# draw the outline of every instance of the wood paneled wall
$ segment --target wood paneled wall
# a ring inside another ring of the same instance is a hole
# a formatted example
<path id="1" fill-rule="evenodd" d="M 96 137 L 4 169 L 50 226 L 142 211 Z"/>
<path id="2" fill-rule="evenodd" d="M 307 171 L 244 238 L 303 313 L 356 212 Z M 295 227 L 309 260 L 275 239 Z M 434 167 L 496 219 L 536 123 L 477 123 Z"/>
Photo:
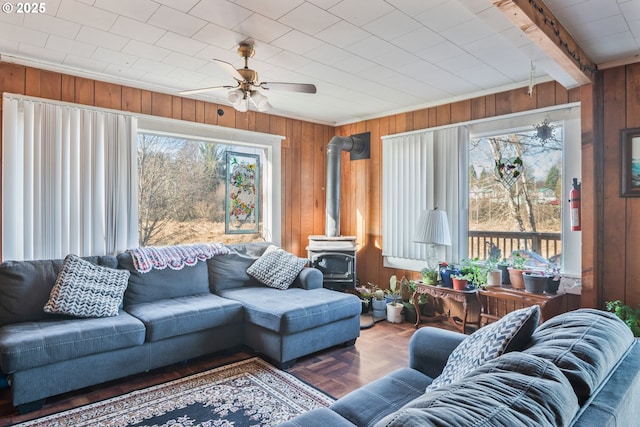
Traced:
<path id="1" fill-rule="evenodd" d="M 255 112 L 240 113 L 228 106 L 78 77 L 12 64 L 0 62 L 0 91 L 118 110 L 253 131 L 285 136 L 282 149 L 282 243 L 284 247 L 300 256 L 306 256 L 307 235 L 324 233 L 324 190 L 325 146 L 334 134 L 334 127 Z M 218 110 L 224 112 L 220 116 Z"/>
<path id="2" fill-rule="evenodd" d="M 640 305 L 640 220 L 640 198 L 619 198 L 620 172 L 620 133 L 622 129 L 640 127 L 640 63 L 602 70 L 594 95 L 596 108 L 594 112 L 595 122 L 594 137 L 591 146 L 583 144 L 583 162 L 585 157 L 585 148 L 591 151 L 587 154 L 592 156 L 592 168 L 595 172 L 594 177 L 594 198 L 597 203 L 594 207 L 593 236 L 594 244 L 593 251 L 595 271 L 593 292 L 587 295 L 591 304 L 602 307 L 604 302 L 619 299 L 634 307 Z"/>
<path id="3" fill-rule="evenodd" d="M 337 127 L 336 134 L 345 136 L 365 132 L 371 132 L 371 156 L 370 160 L 348 161 L 348 155 L 344 154 L 342 165 L 343 170 L 341 200 L 341 235 L 356 235 L 359 248 L 357 256 L 358 278 L 361 284 L 374 283 L 384 288 L 388 287 L 389 277 L 396 273 L 397 277 L 418 278 L 419 274 L 415 272 L 385 268 L 381 254 L 382 243 L 381 228 L 382 197 L 381 193 L 382 181 L 382 136 L 432 127 L 441 126 L 481 119 L 557 105 L 580 101 L 580 91 L 576 89 L 568 91 L 560 85 L 554 82 L 536 85 L 533 96 L 528 97 L 527 87 L 457 102 Z"/>

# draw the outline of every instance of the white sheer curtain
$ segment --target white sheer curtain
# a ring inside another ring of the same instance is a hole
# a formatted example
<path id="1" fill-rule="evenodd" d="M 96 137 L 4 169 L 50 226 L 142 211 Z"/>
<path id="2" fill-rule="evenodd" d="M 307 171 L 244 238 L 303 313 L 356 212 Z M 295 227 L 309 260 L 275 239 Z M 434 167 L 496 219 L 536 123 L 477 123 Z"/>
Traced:
<path id="1" fill-rule="evenodd" d="M 467 177 L 468 153 L 468 130 L 466 126 L 435 130 L 427 130 L 383 137 L 383 178 L 382 253 L 392 265 L 398 260 L 426 260 L 426 244 L 412 242 L 419 216 L 422 210 L 436 207 L 447 212 L 451 233 L 452 247 L 439 247 L 441 260 L 458 261 L 467 256 L 468 202 Z"/>
<path id="2" fill-rule="evenodd" d="M 72 252 L 80 256 L 116 253 L 137 245 L 137 200 L 136 119 L 131 116 L 4 95 L 3 102 L 2 189 L 2 259 L 21 259 L 61 258 Z"/>

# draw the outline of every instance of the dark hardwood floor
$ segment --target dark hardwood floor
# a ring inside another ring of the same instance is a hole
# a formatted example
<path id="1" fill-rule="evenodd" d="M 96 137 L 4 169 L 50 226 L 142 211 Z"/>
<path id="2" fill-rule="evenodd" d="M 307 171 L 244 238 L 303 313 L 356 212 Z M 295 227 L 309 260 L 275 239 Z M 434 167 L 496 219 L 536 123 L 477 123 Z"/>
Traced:
<path id="1" fill-rule="evenodd" d="M 415 330 L 411 323 L 392 324 L 382 320 L 370 328 L 361 330 L 361 335 L 353 347 L 337 347 L 302 358 L 288 371 L 308 383 L 337 398 L 398 368 L 408 366 L 408 342 Z M 19 416 L 11 403 L 9 389 L 0 390 L 0 427 L 9 425 L 106 399 L 132 391 L 168 381 L 254 356 L 249 351 L 241 351 L 234 354 L 219 354 L 192 360 L 187 363 L 179 364 L 57 396 L 48 399 L 43 409 Z M 435 323 L 431 325 L 452 328 L 446 323 Z"/>

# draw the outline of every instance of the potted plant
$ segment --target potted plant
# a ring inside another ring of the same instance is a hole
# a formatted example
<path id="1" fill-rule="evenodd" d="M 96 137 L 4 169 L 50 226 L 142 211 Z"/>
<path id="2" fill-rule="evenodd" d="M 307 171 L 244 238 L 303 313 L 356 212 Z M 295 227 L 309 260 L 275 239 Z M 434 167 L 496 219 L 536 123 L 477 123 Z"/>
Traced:
<path id="1" fill-rule="evenodd" d="M 373 317 L 376 318 L 382 318 L 382 319 L 386 317 L 386 303 L 384 291 L 378 288 L 374 284 L 369 283 L 370 287 L 374 290 L 372 294 L 371 303 L 373 311 Z"/>
<path id="2" fill-rule="evenodd" d="M 362 309 L 361 313 L 365 314 L 368 313 L 371 308 L 371 302 L 373 295 L 370 289 L 363 286 L 361 287 L 356 287 L 356 291 L 361 301 L 362 305 Z"/>
<path id="3" fill-rule="evenodd" d="M 640 305 L 638 308 L 634 309 L 628 305 L 624 304 L 619 300 L 614 301 L 607 301 L 606 304 L 607 310 L 612 312 L 626 324 L 628 325 L 632 332 L 635 337 L 640 337 Z"/>
<path id="4" fill-rule="evenodd" d="M 429 285 L 436 285 L 437 283 L 438 270 L 434 268 L 432 268 L 426 267 L 421 270 L 422 279 L 424 284 Z"/>
<path id="5" fill-rule="evenodd" d="M 391 297 L 391 301 L 386 304 L 387 321 L 391 323 L 402 323 L 402 311 L 404 307 L 401 301 L 401 288 L 402 287 L 398 286 L 396 275 L 392 275 L 390 279 L 390 284 L 389 289 L 386 294 Z"/>
<path id="6" fill-rule="evenodd" d="M 469 282 L 469 276 L 465 274 L 457 274 L 451 276 L 453 289 L 460 290 L 466 290 Z"/>
<path id="7" fill-rule="evenodd" d="M 528 272 L 523 272 L 522 275 L 524 281 L 525 291 L 536 294 L 543 294 L 547 283 L 547 281 L 550 276 L 544 272 L 540 271 L 532 271 Z"/>
<path id="8" fill-rule="evenodd" d="M 525 270 L 524 264 L 525 266 L 526 259 L 520 252 L 514 251 L 511 261 L 511 267 L 508 268 L 509 273 L 509 277 L 511 284 L 512 288 L 517 289 L 525 289 L 523 273 L 530 270 Z"/>
<path id="9" fill-rule="evenodd" d="M 459 269 L 456 268 L 454 264 L 449 264 L 445 262 L 440 263 L 440 267 L 439 271 L 442 282 L 442 287 L 453 288 L 452 281 L 452 276 L 461 273 Z"/>

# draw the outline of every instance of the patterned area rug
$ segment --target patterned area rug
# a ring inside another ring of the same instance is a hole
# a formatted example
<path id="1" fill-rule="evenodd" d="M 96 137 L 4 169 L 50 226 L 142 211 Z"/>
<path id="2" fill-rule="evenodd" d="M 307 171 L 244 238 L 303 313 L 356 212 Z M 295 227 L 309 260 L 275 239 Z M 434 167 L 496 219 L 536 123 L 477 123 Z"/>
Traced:
<path id="1" fill-rule="evenodd" d="M 128 393 L 124 395 L 20 424 L 19 427 L 44 426 L 48 427 L 61 426 L 108 426 L 131 427 L 151 426 L 196 427 L 231 426 L 235 427 L 252 426 L 274 426 L 312 409 L 329 406 L 334 400 L 322 392 L 310 386 L 291 375 L 272 366 L 256 357 L 148 388 Z"/>

